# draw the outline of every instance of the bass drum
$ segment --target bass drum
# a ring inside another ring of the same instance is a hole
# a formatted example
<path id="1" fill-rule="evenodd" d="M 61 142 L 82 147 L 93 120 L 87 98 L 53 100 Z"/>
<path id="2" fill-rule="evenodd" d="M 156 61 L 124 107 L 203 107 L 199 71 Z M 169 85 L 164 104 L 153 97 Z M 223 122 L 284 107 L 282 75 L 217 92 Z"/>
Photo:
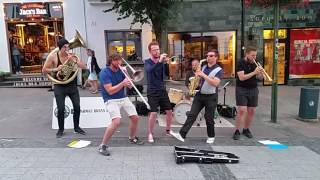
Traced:
<path id="1" fill-rule="evenodd" d="M 176 107 L 175 105 L 173 113 L 174 115 L 174 120 L 180 124 L 184 124 L 187 118 L 187 114 L 191 109 L 191 101 L 187 100 L 183 100 L 176 104 Z M 204 112 L 204 107 L 201 112 L 199 114 L 196 121 L 200 122 L 203 118 Z"/>

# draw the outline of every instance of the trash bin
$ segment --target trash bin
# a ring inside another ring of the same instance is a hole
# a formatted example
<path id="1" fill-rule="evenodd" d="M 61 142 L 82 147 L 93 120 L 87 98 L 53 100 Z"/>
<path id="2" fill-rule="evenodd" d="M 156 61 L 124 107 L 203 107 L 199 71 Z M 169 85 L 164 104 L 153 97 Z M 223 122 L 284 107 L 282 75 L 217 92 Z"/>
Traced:
<path id="1" fill-rule="evenodd" d="M 299 118 L 300 120 L 313 121 L 317 121 L 318 100 L 319 98 L 319 90 L 318 88 L 310 87 L 303 87 L 302 89 L 301 87 L 300 97 L 299 114 Z"/>

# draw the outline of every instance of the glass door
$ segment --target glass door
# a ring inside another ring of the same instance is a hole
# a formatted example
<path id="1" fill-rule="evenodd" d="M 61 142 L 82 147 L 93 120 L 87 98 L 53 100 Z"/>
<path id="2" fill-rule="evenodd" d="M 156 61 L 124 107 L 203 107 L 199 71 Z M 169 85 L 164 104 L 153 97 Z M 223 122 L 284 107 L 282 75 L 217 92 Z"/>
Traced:
<path id="1" fill-rule="evenodd" d="M 278 81 L 277 79 L 278 84 L 285 84 L 285 63 L 286 65 L 285 58 L 285 52 L 286 44 L 284 43 L 279 43 L 278 62 L 277 69 L 278 67 L 278 74 L 277 72 Z M 264 43 L 264 68 L 268 75 L 272 78 L 273 64 L 273 41 L 270 41 L 270 40 Z M 272 82 L 264 81 L 263 85 L 271 85 Z"/>
<path id="2" fill-rule="evenodd" d="M 285 84 L 286 82 L 286 46 L 287 30 L 285 29 L 281 29 L 278 31 L 279 39 L 278 59 L 277 68 L 277 83 L 281 85 Z M 265 70 L 270 77 L 272 78 L 273 66 L 273 30 L 264 30 L 264 61 L 263 65 Z M 273 83 L 264 80 L 263 84 L 266 85 L 270 85 Z"/>

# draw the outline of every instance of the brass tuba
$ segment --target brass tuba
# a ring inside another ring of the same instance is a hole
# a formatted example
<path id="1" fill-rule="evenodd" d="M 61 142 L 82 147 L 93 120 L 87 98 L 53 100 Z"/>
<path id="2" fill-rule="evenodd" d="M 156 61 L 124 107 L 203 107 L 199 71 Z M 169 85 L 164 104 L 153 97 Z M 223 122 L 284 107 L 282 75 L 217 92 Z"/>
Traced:
<path id="1" fill-rule="evenodd" d="M 195 77 L 190 77 L 189 80 L 190 82 L 188 86 L 189 92 L 189 96 L 194 96 L 199 90 L 196 89 L 198 88 L 200 84 L 200 79 L 202 79 L 198 76 L 193 76 Z M 196 70 L 194 71 L 201 70 L 202 63 L 206 61 L 208 59 L 202 59 L 201 61 L 200 59 L 199 66 L 198 65 L 197 69 L 193 69 Z"/>
<path id="2" fill-rule="evenodd" d="M 47 75 L 48 79 L 52 81 L 55 84 L 67 84 L 74 80 L 78 73 L 79 69 L 76 62 L 77 61 L 79 60 L 79 57 L 75 55 L 70 55 L 70 56 L 67 60 L 63 65 L 62 69 L 59 71 L 54 75 L 53 75 L 49 73 Z M 78 31 L 76 29 L 76 33 L 74 37 L 74 38 L 69 41 L 69 48 L 72 49 L 79 47 L 86 47 L 85 43 L 84 43 L 83 39 Z M 51 56 L 52 54 L 56 54 L 59 50 L 59 48 L 56 48 L 52 51 L 51 51 L 47 57 Z"/>

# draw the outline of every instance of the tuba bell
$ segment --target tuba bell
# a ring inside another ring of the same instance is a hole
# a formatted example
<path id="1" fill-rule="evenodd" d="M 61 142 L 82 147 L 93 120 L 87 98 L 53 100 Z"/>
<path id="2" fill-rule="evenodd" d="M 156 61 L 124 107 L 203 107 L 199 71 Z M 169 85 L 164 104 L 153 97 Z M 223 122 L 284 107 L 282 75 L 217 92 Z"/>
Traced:
<path id="1" fill-rule="evenodd" d="M 77 61 L 79 60 L 79 57 L 75 55 L 72 54 L 63 65 L 62 69 L 55 74 L 52 74 L 48 73 L 47 75 L 48 79 L 52 81 L 55 84 L 67 84 L 74 80 L 78 73 L 79 69 L 76 62 Z M 79 32 L 76 29 L 76 33 L 74 37 L 69 42 L 69 48 L 72 49 L 79 47 L 83 47 L 85 48 L 86 46 Z M 53 54 L 56 54 L 59 50 L 59 48 L 56 48 L 52 51 L 51 51 L 47 57 L 48 57 Z"/>

